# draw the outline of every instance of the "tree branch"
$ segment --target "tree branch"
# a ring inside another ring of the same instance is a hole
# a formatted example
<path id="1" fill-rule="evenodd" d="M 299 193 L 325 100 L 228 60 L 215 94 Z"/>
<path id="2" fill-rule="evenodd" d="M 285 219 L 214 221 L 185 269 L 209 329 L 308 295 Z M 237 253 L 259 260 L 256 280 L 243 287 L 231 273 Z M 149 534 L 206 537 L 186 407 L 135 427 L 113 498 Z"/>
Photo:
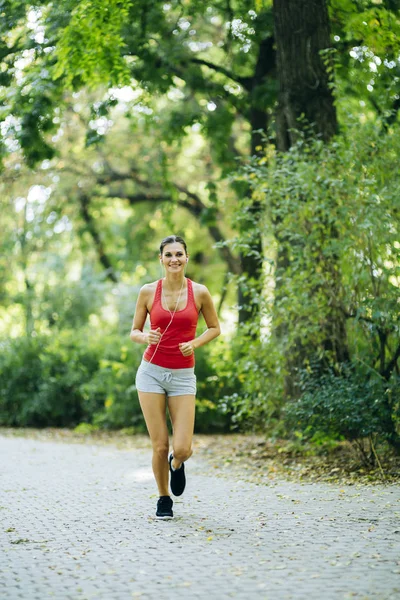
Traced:
<path id="1" fill-rule="evenodd" d="M 221 314 L 222 308 L 227 295 L 228 289 L 229 277 L 229 273 L 227 270 L 224 277 L 224 281 L 221 290 L 221 295 L 219 303 L 217 309 L 217 313 L 219 317 Z"/>
<path id="2" fill-rule="evenodd" d="M 176 190 L 186 195 L 189 200 L 183 199 L 176 200 L 176 203 L 187 210 L 199 221 L 203 212 L 207 208 L 200 198 L 197 194 L 178 184 L 172 183 Z M 175 200 L 170 195 L 150 192 L 143 192 L 136 194 L 130 194 L 121 189 L 113 195 L 127 201 L 132 205 L 142 202 L 171 202 Z M 110 170 L 106 174 L 97 177 L 98 183 L 103 184 L 120 181 L 133 180 L 145 187 L 150 187 L 149 183 L 140 178 L 136 173 L 130 172 L 129 174 L 121 173 Z M 239 261 L 233 255 L 227 246 L 223 245 L 218 248 L 221 256 L 228 266 L 231 273 L 238 274 L 241 272 Z M 225 238 L 216 222 L 206 225 L 211 236 L 216 243 L 225 242 Z M 218 220 L 218 214 L 215 219 Z"/>
<path id="3" fill-rule="evenodd" d="M 225 89 L 223 85 L 213 81 L 207 81 L 203 78 L 196 77 L 194 85 L 192 81 L 189 68 L 185 70 L 184 65 L 178 66 L 158 57 L 154 64 L 155 69 L 163 68 L 168 70 L 168 73 L 174 75 L 186 83 L 186 84 L 194 93 L 199 92 L 207 93 L 211 95 L 213 94 L 225 100 L 233 106 L 244 118 L 249 119 L 248 111 L 245 106 L 241 105 L 241 101 L 240 97 L 236 96 Z M 253 78 L 241 78 L 243 87 L 247 90 L 252 87 L 249 82 Z M 133 78 L 140 80 L 142 79 L 142 75 L 140 71 L 138 72 L 133 68 L 131 72 Z M 188 59 L 191 61 L 201 61 L 201 59 Z M 207 65 L 211 67 L 212 62 Z"/>
<path id="4" fill-rule="evenodd" d="M 275 70 L 276 66 L 276 61 L 275 38 L 271 36 L 261 40 L 254 74 L 252 78 L 252 86 L 261 84 L 264 78 Z"/>
<path id="5" fill-rule="evenodd" d="M 80 212 L 88 230 L 94 242 L 100 262 L 104 267 L 106 271 L 106 276 L 114 283 L 118 283 L 118 279 L 112 266 L 109 258 L 105 252 L 104 247 L 96 227 L 94 220 L 89 211 L 90 199 L 86 194 L 79 193 L 78 198 L 80 205 Z"/>
<path id="6" fill-rule="evenodd" d="M 389 380 L 393 370 L 396 366 L 397 362 L 400 357 L 400 344 L 399 344 L 392 358 L 388 364 L 383 374 L 383 376 L 387 381 Z"/>
<path id="7" fill-rule="evenodd" d="M 245 89 L 250 92 L 251 86 L 252 78 L 248 77 L 244 77 L 238 76 L 233 73 L 224 67 L 210 62 L 206 60 L 197 58 L 191 58 L 190 61 L 192 63 L 197 64 L 208 67 L 210 69 L 223 74 L 230 79 L 241 85 Z"/>
<path id="8" fill-rule="evenodd" d="M 199 220 L 203 211 L 207 208 L 202 202 L 197 195 L 190 192 L 181 186 L 174 184 L 174 187 L 181 192 L 185 194 L 193 200 L 191 201 L 178 199 L 176 203 L 190 212 L 195 218 Z M 131 205 L 141 201 L 168 202 L 174 201 L 171 196 L 139 195 L 122 194 L 117 195 L 122 199 L 126 199 Z M 218 248 L 220 255 L 227 264 L 231 272 L 235 274 L 240 274 L 240 268 L 238 260 L 233 256 L 229 248 L 224 246 Z M 220 243 L 226 240 L 217 224 L 210 224 L 206 225 L 211 236 L 215 242 Z"/>
<path id="9" fill-rule="evenodd" d="M 369 323 L 374 323 L 374 321 L 370 318 L 357 315 L 357 313 L 351 313 L 347 311 L 342 307 L 340 307 L 343 313 L 346 318 L 352 318 Z"/>

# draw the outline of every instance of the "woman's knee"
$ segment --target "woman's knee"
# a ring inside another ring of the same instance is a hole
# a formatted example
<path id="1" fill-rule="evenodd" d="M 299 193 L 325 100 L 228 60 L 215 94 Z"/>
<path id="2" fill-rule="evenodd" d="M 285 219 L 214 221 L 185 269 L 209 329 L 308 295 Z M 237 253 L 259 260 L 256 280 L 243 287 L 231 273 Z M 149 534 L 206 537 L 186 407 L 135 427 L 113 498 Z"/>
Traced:
<path id="1" fill-rule="evenodd" d="M 163 459 L 167 459 L 168 455 L 169 448 L 168 441 L 167 443 L 162 441 L 158 442 L 153 443 L 153 454 L 154 454 Z"/>
<path id="2" fill-rule="evenodd" d="M 178 445 L 174 445 L 173 452 L 174 457 L 177 461 L 182 462 L 186 461 L 192 455 L 193 451 L 191 447 L 192 446 L 187 446 L 180 444 Z"/>

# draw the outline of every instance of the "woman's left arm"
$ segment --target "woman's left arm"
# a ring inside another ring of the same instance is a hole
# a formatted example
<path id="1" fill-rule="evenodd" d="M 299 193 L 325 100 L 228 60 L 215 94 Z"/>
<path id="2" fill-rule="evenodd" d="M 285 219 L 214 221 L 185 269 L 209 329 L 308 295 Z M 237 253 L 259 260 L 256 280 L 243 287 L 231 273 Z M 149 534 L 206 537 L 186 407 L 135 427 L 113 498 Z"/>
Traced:
<path id="1" fill-rule="evenodd" d="M 197 348 L 206 344 L 220 335 L 221 331 L 217 313 L 209 291 L 206 286 L 201 285 L 199 290 L 200 310 L 202 313 L 208 329 L 196 338 L 188 342 L 179 344 L 182 354 L 186 356 L 190 355 Z"/>

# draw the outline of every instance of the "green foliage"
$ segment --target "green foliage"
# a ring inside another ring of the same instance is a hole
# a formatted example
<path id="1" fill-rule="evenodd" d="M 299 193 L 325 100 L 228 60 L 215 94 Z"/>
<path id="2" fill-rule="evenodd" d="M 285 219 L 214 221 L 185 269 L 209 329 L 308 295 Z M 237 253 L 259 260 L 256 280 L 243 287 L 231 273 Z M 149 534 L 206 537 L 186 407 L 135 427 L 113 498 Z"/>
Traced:
<path id="1" fill-rule="evenodd" d="M 45 320 L 50 328 L 56 325 L 58 330 L 77 329 L 87 324 L 91 316 L 99 313 L 104 303 L 104 298 L 107 292 L 107 287 L 104 281 L 104 276 L 93 273 L 91 266 L 85 265 L 79 281 L 61 281 L 56 286 L 48 284 L 44 285 L 40 298 L 36 298 L 37 308 L 37 314 L 41 321 Z M 62 271 L 60 267 L 60 276 Z"/>
<path id="2" fill-rule="evenodd" d="M 300 399 L 287 405 L 285 409 L 285 417 L 289 428 L 306 432 L 309 437 L 318 434 L 323 434 L 337 438 L 341 436 L 347 440 L 351 441 L 376 435 L 391 438 L 393 433 L 392 413 L 396 411 L 396 418 L 399 424 L 400 388 L 399 378 L 390 386 L 379 377 L 370 377 L 362 372 L 357 372 L 350 366 L 344 366 L 340 375 L 331 371 L 316 377 L 311 370 L 311 374 L 306 371 L 302 374 L 301 382 L 302 392 Z"/>
<path id="3" fill-rule="evenodd" d="M 86 0 L 73 3 L 69 24 L 61 32 L 56 51 L 57 61 L 53 74 L 55 80 L 63 75 L 67 86 L 84 84 L 90 86 L 94 86 L 104 82 L 110 85 L 128 85 L 130 80 L 128 67 L 122 56 L 122 50 L 125 45 L 122 35 L 122 26 L 128 18 L 132 1 L 108 0 L 106 4 L 101 0 Z"/>
<path id="4" fill-rule="evenodd" d="M 225 409 L 223 398 L 227 391 L 225 378 L 226 372 L 226 364 L 224 369 L 221 353 L 226 346 L 221 343 L 216 342 L 209 348 L 205 347 L 199 348 L 196 352 L 196 367 L 195 367 L 197 382 L 196 417 L 196 422 L 195 429 L 197 432 L 210 433 L 220 431 L 229 431 L 230 421 L 229 415 Z"/>
<path id="5" fill-rule="evenodd" d="M 223 239 L 231 234 L 231 214 L 235 212 L 234 226 L 239 233 L 231 245 L 233 255 L 263 261 L 265 281 L 259 295 L 260 281 L 241 275 L 228 283 L 227 320 L 234 319 L 233 288 L 240 284 L 244 302 L 261 309 L 261 317 L 239 332 L 232 345 L 198 354 L 199 405 L 197 427 L 206 430 L 225 428 L 230 419 L 236 428 L 281 428 L 281 407 L 293 391 L 286 388 L 291 356 L 296 367 L 314 361 L 324 362 L 340 379 L 330 389 L 340 414 L 339 398 L 362 397 L 362 383 L 342 378 L 338 349 L 345 348 L 355 373 L 363 364 L 391 389 L 396 372 L 399 331 L 399 204 L 398 155 L 399 18 L 393 2 L 334 0 L 329 5 L 336 49 L 334 85 L 343 134 L 330 145 L 304 139 L 285 156 L 276 156 L 273 139 L 263 155 L 232 179 L 237 198 L 219 178 L 233 168 L 235 154 L 242 164 L 249 151 L 249 118 L 256 108 L 271 122 L 277 95 L 277 79 L 273 68 L 261 81 L 253 77 L 265 62 L 260 50 L 274 29 L 271 0 L 160 2 L 137 1 L 63 0 L 57 3 L 0 1 L 2 40 L 0 46 L 0 100 L 3 120 L 1 149 L 7 170 L 2 189 L 1 293 L 4 334 L 12 332 L 0 359 L 1 421 L 13 424 L 82 424 L 92 427 L 143 427 L 132 376 L 140 358 L 138 349 L 124 351 L 126 340 L 118 335 L 128 329 L 138 284 L 160 276 L 154 260 L 166 227 L 187 234 L 192 254 L 189 276 L 206 284 L 219 301 L 226 264 L 212 252 L 209 232 L 218 229 Z M 106 86 L 129 86 L 133 99 L 116 101 L 117 93 Z M 34 184 L 46 186 L 49 196 L 28 200 Z M 119 281 L 108 285 L 98 274 L 101 269 Z M 25 317 L 27 332 L 40 335 L 29 340 L 20 337 Z M 119 333 L 98 337 L 104 323 Z M 90 202 L 85 220 L 80 200 L 84 194 Z M 331 50 L 325 52 L 328 69 L 333 70 Z M 254 241 L 261 231 L 264 247 L 255 248 Z M 349 114 L 354 115 L 355 125 L 346 131 Z M 24 212 L 15 206 L 27 197 Z M 24 161 L 37 171 L 26 174 Z M 391 420 L 396 421 L 395 404 L 391 404 Z M 337 322 L 344 324 L 344 331 L 334 331 Z M 221 417 L 221 397 L 226 411 Z"/>
<path id="6" fill-rule="evenodd" d="M 310 144 L 302 142 L 285 156 L 276 156 L 267 167 L 261 166 L 255 186 L 256 192 L 264 190 L 268 211 L 276 224 L 275 233 L 286 261 L 285 278 L 279 281 L 279 292 L 276 296 L 273 309 L 276 325 L 287 329 L 287 350 L 295 353 L 301 339 L 301 351 L 319 340 L 320 353 L 326 350 L 324 336 L 327 330 L 324 326 L 333 314 L 342 314 L 347 323 L 348 334 L 355 329 L 364 335 L 367 355 L 362 357 L 385 378 L 391 377 L 390 362 L 395 351 L 400 329 L 398 298 L 400 270 L 398 173 L 396 166 L 399 153 L 398 135 L 394 129 L 383 136 L 378 127 L 353 127 L 327 147 L 315 139 Z M 377 361 L 376 352 L 381 334 L 385 336 L 386 345 L 382 355 Z M 338 332 L 332 332 L 332 343 L 344 343 Z"/>
<path id="7" fill-rule="evenodd" d="M 98 359 L 94 351 L 77 344 L 75 336 L 63 334 L 53 338 L 23 338 L 2 342 L 0 377 L 1 384 L 0 401 L 0 421 L 2 425 L 13 426 L 67 426 L 76 424 L 85 418 L 84 400 L 80 388 L 81 382 L 89 378 L 96 368 Z"/>
<path id="8" fill-rule="evenodd" d="M 377 115 L 385 121 L 391 123 L 396 121 L 398 109 L 398 87 L 400 79 L 400 65 L 398 59 L 400 48 L 400 16 L 398 2 L 380 2 L 344 0 L 332 0 L 329 4 L 331 16 L 331 28 L 337 50 L 335 76 L 335 86 L 339 113 L 345 120 L 350 112 L 354 114 L 361 112 L 365 118 L 364 110 Z"/>
<path id="9" fill-rule="evenodd" d="M 51 337 L 23 338 L 3 343 L 0 368 L 1 391 L 0 396 L 0 421 L 2 425 L 43 427 L 48 426 L 74 426 L 81 422 L 88 422 L 112 428 L 139 424 L 139 428 L 143 429 L 140 409 L 133 384 L 134 360 L 138 361 L 139 357 L 120 344 L 122 339 L 108 336 L 88 338 L 86 330 L 79 336 L 74 332 L 63 331 Z"/>
<path id="10" fill-rule="evenodd" d="M 138 432 L 146 431 L 134 383 L 135 373 L 141 359 L 142 348 L 132 344 L 128 339 L 113 335 L 94 336 L 88 329 L 82 329 L 80 333 L 64 330 L 53 335 L 2 341 L 0 359 L 0 425 L 26 427 L 73 427 L 83 423 L 103 429 L 119 429 L 129 427 Z M 215 375 L 207 360 L 207 354 L 199 352 L 199 403 L 195 431 L 202 432 L 223 431 L 227 429 L 227 419 L 219 408 L 215 388 Z"/>
<path id="11" fill-rule="evenodd" d="M 253 72 L 257 60 L 260 42 L 272 32 L 271 2 L 257 3 L 253 0 L 227 6 L 219 1 L 209 4 L 192 0 L 183 5 L 179 1 L 167 3 L 156 1 L 121 2 L 117 0 L 64 0 L 60 2 L 32 5 L 10 2 L 3 3 L 8 20 L 7 34 L 18 38 L 18 44 L 7 51 L 0 72 L 12 74 L 9 82 L 10 94 L 6 88 L 0 90 L 6 106 L 6 114 L 18 119 L 17 129 L 14 133 L 31 165 L 50 156 L 48 129 L 54 124 L 54 113 L 60 108 L 64 109 L 64 102 L 69 93 L 83 88 L 104 91 L 104 87 L 123 86 L 144 90 L 152 97 L 168 94 L 167 103 L 177 93 L 180 97 L 179 108 L 171 113 L 171 128 L 166 130 L 166 139 L 183 135 L 185 126 L 195 121 L 204 123 L 204 132 L 213 140 L 212 149 L 219 161 L 233 165 L 233 145 L 226 144 L 239 114 L 248 115 L 249 95 L 237 81 Z M 276 95 L 272 85 L 265 91 L 263 82 L 258 90 L 254 90 L 254 101 L 262 107 L 275 101 Z M 27 18 L 34 14 L 35 25 L 43 35 L 33 35 Z M 91 131 L 88 135 L 88 144 L 92 144 L 99 138 Z M 19 18 L 13 18 L 14 4 L 20 4 L 15 12 Z"/>
<path id="12" fill-rule="evenodd" d="M 221 365 L 220 377 L 224 385 L 223 407 L 226 413 L 230 415 L 231 427 L 238 430 L 260 432 L 276 428 L 279 423 L 283 393 L 284 374 L 282 368 L 283 362 L 276 349 L 266 341 L 262 342 L 256 340 L 246 332 L 242 330 L 233 340 L 229 357 L 225 357 L 224 365 Z"/>
<path id="13" fill-rule="evenodd" d="M 346 411 L 354 415 L 354 431 L 361 435 L 370 431 L 366 424 L 370 418 L 372 432 L 392 432 L 396 444 L 396 401 L 387 404 L 386 390 L 390 389 L 396 377 L 400 331 L 399 295 L 400 277 L 400 220 L 398 158 L 400 151 L 398 127 L 383 132 L 379 125 L 352 126 L 327 146 L 317 139 L 306 140 L 305 136 L 287 154 L 279 155 L 267 144 L 264 156 L 255 160 L 239 177 L 253 188 L 253 197 L 247 201 L 249 206 L 255 200 L 263 204 L 267 218 L 263 223 L 265 240 L 270 240 L 270 256 L 276 262 L 273 270 L 267 261 L 264 289 L 259 299 L 264 335 L 260 342 L 255 337 L 259 323 L 238 335 L 233 369 L 239 388 L 226 401 L 233 414 L 232 420 L 239 426 L 284 429 L 280 421 L 282 408 L 288 398 L 301 396 L 304 403 L 303 426 L 307 420 L 307 411 L 316 410 L 315 427 L 323 410 L 331 402 L 338 434 L 345 434 Z M 318 364 L 329 372 L 328 380 L 319 379 L 312 392 L 303 398 L 299 370 L 310 364 Z M 345 361 L 358 373 L 362 364 L 369 373 L 376 373 L 378 378 L 365 385 L 340 375 Z M 248 243 L 245 235 L 233 241 L 237 245 Z M 343 331 L 330 327 L 335 322 L 343 323 Z M 287 387 L 288 374 L 297 387 Z M 362 410 L 363 396 L 370 399 Z M 243 209 L 238 217 L 243 220 L 245 213 Z M 333 372 L 339 377 L 336 384 Z"/>

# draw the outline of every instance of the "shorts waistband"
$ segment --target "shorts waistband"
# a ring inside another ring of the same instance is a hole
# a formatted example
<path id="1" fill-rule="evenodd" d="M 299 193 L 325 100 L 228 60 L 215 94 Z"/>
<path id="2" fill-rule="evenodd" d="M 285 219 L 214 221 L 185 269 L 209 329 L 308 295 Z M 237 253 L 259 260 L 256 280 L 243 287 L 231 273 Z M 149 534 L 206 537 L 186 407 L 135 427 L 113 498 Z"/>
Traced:
<path id="1" fill-rule="evenodd" d="M 166 373 L 171 373 L 175 375 L 187 375 L 194 374 L 194 367 L 177 369 L 172 369 L 163 367 L 146 361 L 142 358 L 141 366 L 149 372 L 161 374 Z"/>

